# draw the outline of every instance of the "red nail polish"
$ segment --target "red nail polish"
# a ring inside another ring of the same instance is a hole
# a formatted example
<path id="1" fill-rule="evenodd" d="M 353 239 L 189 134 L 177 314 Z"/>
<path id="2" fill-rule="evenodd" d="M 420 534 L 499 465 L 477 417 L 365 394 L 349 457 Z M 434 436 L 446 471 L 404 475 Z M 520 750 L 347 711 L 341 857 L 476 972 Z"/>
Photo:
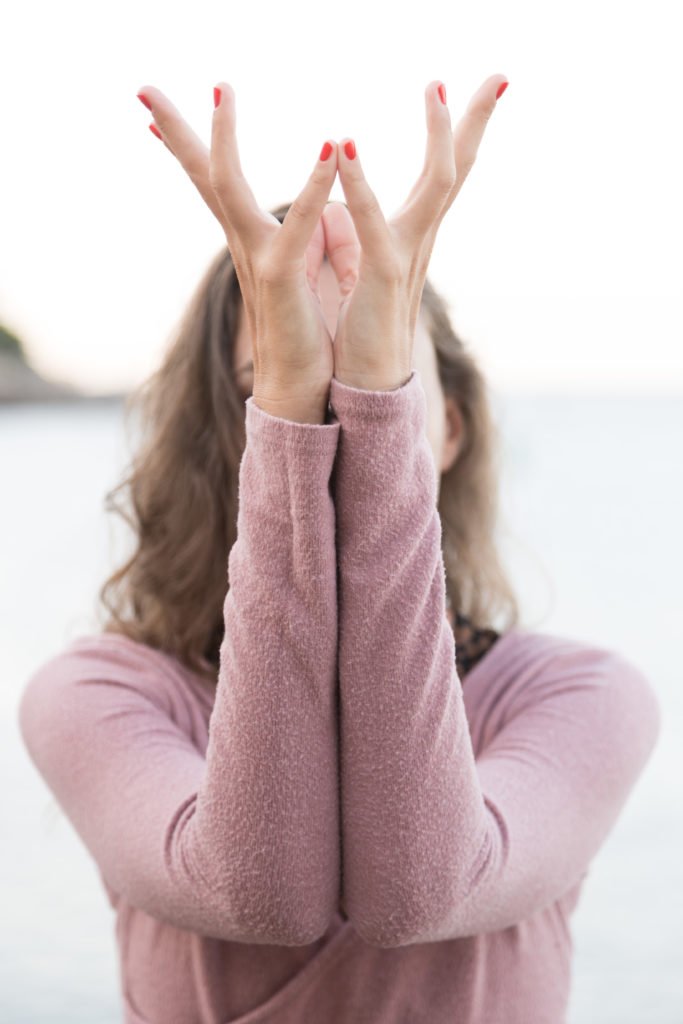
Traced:
<path id="1" fill-rule="evenodd" d="M 344 146 L 345 155 L 349 160 L 353 160 L 356 155 L 356 150 L 355 143 L 351 140 L 346 142 Z"/>
<path id="2" fill-rule="evenodd" d="M 509 82 L 505 81 L 499 88 L 496 95 L 496 99 L 499 99 L 509 84 Z"/>
<path id="3" fill-rule="evenodd" d="M 441 100 L 445 106 L 447 101 L 446 98 L 446 89 L 443 83 L 438 86 L 438 93 Z"/>
<path id="4" fill-rule="evenodd" d="M 216 109 L 219 105 L 221 100 L 221 91 L 219 87 L 214 87 L 214 106 Z"/>
<path id="5" fill-rule="evenodd" d="M 162 136 L 159 130 L 155 124 L 150 124 L 149 129 L 157 138 L 163 141 Z"/>
<path id="6" fill-rule="evenodd" d="M 142 94 L 137 94 L 137 98 L 144 104 L 147 109 L 151 111 L 151 105 L 148 99 Z"/>
<path id="7" fill-rule="evenodd" d="M 320 155 L 320 159 L 323 163 L 328 160 L 332 152 L 333 147 L 330 143 L 326 141 L 323 146 Z"/>

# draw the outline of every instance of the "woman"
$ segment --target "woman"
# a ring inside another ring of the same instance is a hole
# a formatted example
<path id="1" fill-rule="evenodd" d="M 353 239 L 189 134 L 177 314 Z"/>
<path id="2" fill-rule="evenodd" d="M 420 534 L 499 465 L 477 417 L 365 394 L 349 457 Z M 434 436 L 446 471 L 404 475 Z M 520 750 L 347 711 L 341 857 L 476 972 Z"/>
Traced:
<path id="1" fill-rule="evenodd" d="M 225 254 L 215 262 L 148 397 L 154 429 L 129 479 L 139 549 L 103 592 L 120 590 L 103 634 L 78 639 L 34 674 L 22 701 L 21 724 L 32 757 L 100 867 L 116 915 L 127 1022 L 560 1022 L 568 1000 L 571 944 L 568 923 L 590 861 L 611 828 L 656 740 L 659 708 L 641 673 L 614 653 L 514 628 L 514 601 L 493 553 L 486 415 L 480 378 L 450 332 L 437 298 L 423 284 L 436 231 L 472 165 L 483 131 L 506 82 L 498 75 L 485 80 L 453 132 L 441 83 L 426 88 L 428 140 L 424 171 L 398 215 L 387 225 L 365 180 L 352 139 L 324 145 L 311 177 L 282 221 L 260 211 L 239 169 L 232 89 L 217 87 L 210 154 L 159 90 L 143 90 L 159 136 L 181 163 L 224 227 L 244 309 Z M 349 208 L 326 202 L 337 173 Z M 232 429 L 239 407 L 235 382 L 246 405 L 243 433 Z M 508 629 L 500 636 L 491 628 L 496 610 L 508 613 Z"/>

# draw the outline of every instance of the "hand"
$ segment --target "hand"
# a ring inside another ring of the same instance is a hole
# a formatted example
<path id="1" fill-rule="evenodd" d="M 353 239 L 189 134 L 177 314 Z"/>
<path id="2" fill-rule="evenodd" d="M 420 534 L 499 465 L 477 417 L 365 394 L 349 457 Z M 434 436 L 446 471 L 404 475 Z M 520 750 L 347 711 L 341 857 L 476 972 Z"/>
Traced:
<path id="1" fill-rule="evenodd" d="M 387 222 L 365 178 L 352 142 L 341 140 L 338 151 L 338 171 L 349 210 L 339 204 L 327 205 L 322 215 L 327 255 L 338 279 L 342 297 L 333 349 L 335 378 L 354 387 L 375 390 L 394 390 L 411 377 L 414 334 L 423 286 L 438 227 L 456 197 L 472 167 L 489 118 L 496 105 L 496 95 L 506 78 L 497 74 L 487 79 L 474 95 L 452 134 L 448 108 L 440 97 L 440 82 L 432 82 L 426 89 L 427 146 L 423 170 L 406 201 L 393 218 Z"/>
<path id="2" fill-rule="evenodd" d="M 228 84 L 222 82 L 215 93 L 219 101 L 214 111 L 210 152 L 160 90 L 147 86 L 141 90 L 166 145 L 180 163 L 224 229 L 240 286 L 252 340 L 254 369 L 253 401 L 261 408 L 277 416 L 302 422 L 324 423 L 333 368 L 332 344 L 317 294 L 317 280 L 324 253 L 324 235 L 321 216 L 337 172 L 337 144 L 326 144 L 306 185 L 292 205 L 282 225 L 273 216 L 259 208 L 241 170 L 236 140 L 234 92 Z"/>

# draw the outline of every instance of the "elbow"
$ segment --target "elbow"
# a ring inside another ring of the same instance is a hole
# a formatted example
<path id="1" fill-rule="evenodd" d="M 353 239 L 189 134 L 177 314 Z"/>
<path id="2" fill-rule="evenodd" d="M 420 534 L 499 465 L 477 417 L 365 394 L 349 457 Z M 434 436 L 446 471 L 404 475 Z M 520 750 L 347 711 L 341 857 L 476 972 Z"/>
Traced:
<path id="1" fill-rule="evenodd" d="M 421 943 L 427 941 L 420 930 L 405 927 L 397 928 L 387 924 L 370 923 L 366 921 L 358 922 L 354 918 L 349 918 L 350 922 L 361 939 L 366 945 L 380 949 L 392 949 Z"/>
<path id="2" fill-rule="evenodd" d="M 349 907 L 348 918 L 355 931 L 365 944 L 375 948 L 390 949 L 413 945 L 431 941 L 430 934 L 434 931 L 433 927 L 427 926 L 423 920 L 417 921 L 408 915 L 394 912 L 369 917 L 367 913 L 354 913 Z"/>
<path id="3" fill-rule="evenodd" d="M 257 914 L 244 908 L 239 912 L 232 903 L 229 914 L 230 925 L 224 938 L 234 941 L 238 935 L 237 941 L 249 944 L 269 945 L 295 947 L 308 946 L 318 941 L 328 932 L 332 919 L 332 913 L 324 911 L 322 907 L 318 909 L 302 907 L 300 912 L 295 914 L 291 910 L 286 914 L 273 907 L 265 908 L 261 905 Z"/>
<path id="4" fill-rule="evenodd" d="M 266 934 L 257 941 L 261 943 L 293 947 L 301 947 L 311 945 L 319 941 L 328 932 L 331 922 L 331 917 L 326 915 L 320 915 L 316 917 L 309 915 L 304 919 L 292 920 L 281 922 L 276 926 L 266 930 Z"/>
<path id="5" fill-rule="evenodd" d="M 367 901 L 354 907 L 352 901 L 348 902 L 348 918 L 360 938 L 368 945 L 375 948 L 390 949 L 427 944 L 471 935 L 471 908 L 465 895 L 434 898 L 428 894 L 422 894 L 423 899 L 397 900 L 390 905 L 375 906 L 370 914 Z"/>

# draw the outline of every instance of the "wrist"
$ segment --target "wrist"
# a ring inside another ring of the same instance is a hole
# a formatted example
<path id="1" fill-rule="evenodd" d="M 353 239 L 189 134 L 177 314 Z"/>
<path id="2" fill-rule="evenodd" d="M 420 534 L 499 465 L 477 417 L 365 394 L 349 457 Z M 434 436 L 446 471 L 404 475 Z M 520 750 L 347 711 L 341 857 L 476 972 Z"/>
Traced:
<path id="1" fill-rule="evenodd" d="M 285 399 L 281 400 L 274 400 L 262 399 L 254 396 L 252 400 L 257 407 L 272 416 L 301 424 L 324 425 L 327 411 L 327 399 L 322 403 L 305 403 Z"/>
<path id="2" fill-rule="evenodd" d="M 412 370 L 407 373 L 385 374 L 380 375 L 336 373 L 333 379 L 344 385 L 358 390 L 375 391 L 379 392 L 397 390 L 405 385 L 411 379 Z"/>
<path id="3" fill-rule="evenodd" d="M 282 378 L 270 377 L 259 374 L 255 375 L 252 393 L 254 404 L 271 415 L 295 422 L 313 424 L 324 424 L 328 406 L 332 365 L 329 371 L 307 380 L 303 378 L 290 379 L 285 383 Z"/>

